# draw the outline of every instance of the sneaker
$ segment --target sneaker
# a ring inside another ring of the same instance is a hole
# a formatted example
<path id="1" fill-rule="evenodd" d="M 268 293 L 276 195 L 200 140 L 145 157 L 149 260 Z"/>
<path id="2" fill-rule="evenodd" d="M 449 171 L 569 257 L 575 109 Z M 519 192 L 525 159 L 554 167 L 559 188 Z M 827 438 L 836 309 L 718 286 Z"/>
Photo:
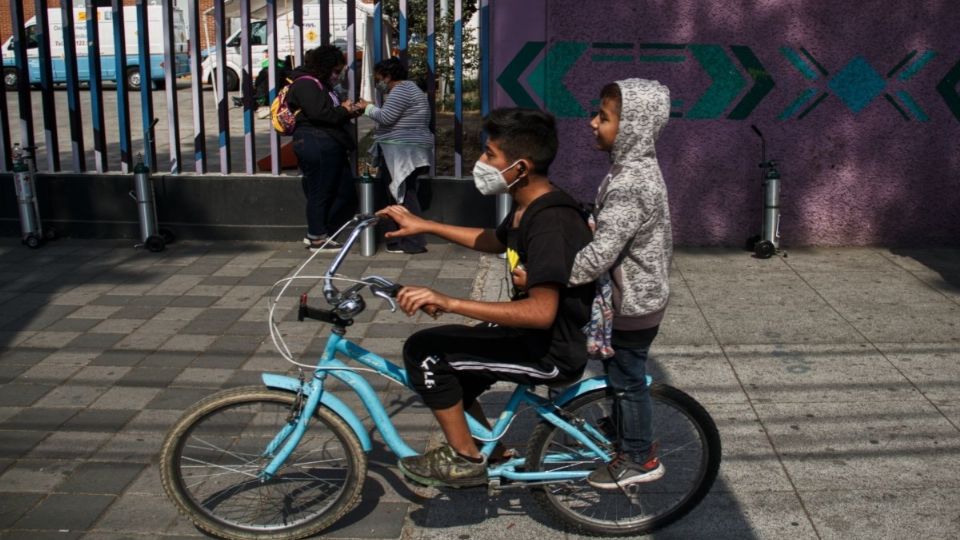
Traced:
<path id="1" fill-rule="evenodd" d="M 428 251 L 426 247 L 412 248 L 406 248 L 406 249 L 391 245 L 387 245 L 384 250 L 388 253 L 399 254 L 405 254 L 412 255 L 425 253 Z"/>
<path id="2" fill-rule="evenodd" d="M 488 481 L 486 460 L 481 463 L 475 463 L 464 458 L 448 445 L 444 445 L 421 455 L 402 458 L 398 465 L 403 474 L 412 480 L 426 486 L 471 487 L 486 485 Z"/>
<path id="3" fill-rule="evenodd" d="M 646 460 L 642 465 L 634 462 L 624 453 L 618 453 L 611 462 L 593 471 L 587 478 L 587 482 L 596 489 L 609 490 L 619 489 L 635 484 L 655 481 L 663 477 L 666 469 L 657 457 L 658 443 L 654 443 L 651 447 Z"/>
<path id="4" fill-rule="evenodd" d="M 314 251 L 333 252 L 338 251 L 343 247 L 341 243 L 326 237 L 316 239 L 309 239 L 309 243 L 307 245 L 307 249 Z"/>

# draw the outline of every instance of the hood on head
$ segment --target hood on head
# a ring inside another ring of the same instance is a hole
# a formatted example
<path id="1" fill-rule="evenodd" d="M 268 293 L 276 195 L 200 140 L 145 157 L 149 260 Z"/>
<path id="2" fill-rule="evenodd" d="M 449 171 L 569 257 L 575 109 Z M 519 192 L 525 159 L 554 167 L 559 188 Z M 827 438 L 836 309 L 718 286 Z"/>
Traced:
<path id="1" fill-rule="evenodd" d="M 658 81 L 635 78 L 615 82 L 620 89 L 622 99 L 618 133 L 615 140 L 611 156 L 614 162 L 621 164 L 630 161 L 636 161 L 646 158 L 656 158 L 655 142 L 669 119 L 671 105 L 669 89 Z"/>

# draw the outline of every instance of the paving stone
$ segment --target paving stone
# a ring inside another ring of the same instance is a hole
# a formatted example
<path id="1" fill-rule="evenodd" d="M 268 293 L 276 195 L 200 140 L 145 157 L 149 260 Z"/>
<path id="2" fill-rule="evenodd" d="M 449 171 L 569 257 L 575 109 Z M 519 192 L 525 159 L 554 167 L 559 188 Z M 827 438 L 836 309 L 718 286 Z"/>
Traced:
<path id="1" fill-rule="evenodd" d="M 45 330 L 52 331 L 80 332 L 84 332 L 96 325 L 98 321 L 94 319 L 78 318 L 67 318 L 55 322 L 45 328 Z"/>
<path id="2" fill-rule="evenodd" d="M 90 363 L 91 360 L 97 357 L 100 353 L 96 351 L 86 350 L 61 350 L 51 354 L 42 361 L 38 366 L 54 366 L 66 369 L 78 367 L 83 367 Z"/>
<path id="3" fill-rule="evenodd" d="M 219 337 L 208 346 L 207 350 L 211 352 L 245 353 L 247 354 L 254 353 L 264 340 L 263 334 L 251 336 L 223 336 Z M 265 323 L 263 329 L 266 330 Z"/>
<path id="4" fill-rule="evenodd" d="M 0 539 L 5 540 L 72 540 L 82 538 L 89 538 L 89 536 L 77 531 L 64 531 L 60 530 L 54 531 L 47 531 L 10 529 L 0 533 Z"/>
<path id="5" fill-rule="evenodd" d="M 206 350 L 220 338 L 218 336 L 198 334 L 193 335 L 185 334 L 181 334 L 173 336 L 160 346 L 159 351 L 183 351 L 200 352 Z"/>
<path id="6" fill-rule="evenodd" d="M 73 349 L 105 350 L 113 347 L 125 337 L 125 333 L 85 333 L 78 336 L 67 344 L 66 347 Z"/>
<path id="7" fill-rule="evenodd" d="M 41 494 L 24 493 L 20 492 L 13 493 L 7 492 L 0 492 L 0 528 L 5 528 L 9 527 L 31 508 L 42 498 Z"/>
<path id="8" fill-rule="evenodd" d="M 81 411 L 67 421 L 63 425 L 63 429 L 75 431 L 103 432 L 105 433 L 119 431 L 138 413 L 134 410 L 123 410 L 105 409 L 101 410 L 89 409 Z"/>
<path id="9" fill-rule="evenodd" d="M 7 365 L 18 365 L 31 366 L 43 360 L 56 351 L 56 349 L 48 348 L 22 348 L 24 349 L 7 350 L 0 353 L 0 363 Z"/>
<path id="10" fill-rule="evenodd" d="M 131 369 L 127 367 L 111 366 L 87 366 L 76 372 L 68 382 L 72 385 L 89 386 L 104 385 L 111 385 L 126 374 Z"/>
<path id="11" fill-rule="evenodd" d="M 166 350 L 158 350 L 148 356 L 138 364 L 138 367 L 182 368 L 191 365 L 199 355 L 199 353 L 192 351 Z"/>
<path id="12" fill-rule="evenodd" d="M 91 361 L 89 365 L 94 366 L 115 366 L 128 367 L 137 365 L 147 357 L 150 351 L 126 350 L 107 350 Z"/>
<path id="13" fill-rule="evenodd" d="M 166 498 L 159 495 L 146 495 L 128 494 L 121 498 L 110 508 L 96 525 L 95 531 L 121 531 L 128 534 L 133 533 L 154 533 L 165 530 L 176 517 L 177 511 Z"/>
<path id="14" fill-rule="evenodd" d="M 89 319 L 101 320 L 109 318 L 111 315 L 123 307 L 121 306 L 100 306 L 96 305 L 92 306 L 88 306 L 84 305 L 66 317 L 70 318 Z"/>
<path id="15" fill-rule="evenodd" d="M 77 462 L 64 460 L 29 460 L 25 459 L 17 461 L 15 465 L 8 468 L 0 478 L 0 483 L 4 490 L 28 493 L 49 493 L 74 471 L 78 464 Z"/>
<path id="16" fill-rule="evenodd" d="M 145 410 L 138 412 L 134 418 L 124 426 L 125 432 L 130 433 L 146 432 L 161 433 L 165 434 L 182 415 L 183 410 L 170 410 L 158 409 L 156 410 Z"/>
<path id="17" fill-rule="evenodd" d="M 101 386 L 94 385 L 72 384 L 62 385 L 55 388 L 49 392 L 32 406 L 36 407 L 65 408 L 71 408 L 76 409 L 85 407 L 97 400 L 108 388 L 101 381 Z"/>
<path id="18" fill-rule="evenodd" d="M 184 386 L 210 388 L 219 388 L 225 381 L 229 379 L 235 370 L 229 369 L 201 368 L 188 368 L 183 370 L 173 382 L 172 386 Z"/>
<path id="19" fill-rule="evenodd" d="M 4 386 L 2 392 L 0 392 L 0 406 L 29 406 L 53 389 L 53 385 L 11 383 Z"/>
<path id="20" fill-rule="evenodd" d="M 48 530 L 87 530 L 114 500 L 114 496 L 98 495 L 68 494 L 51 494 L 23 516 L 14 526 L 20 528 Z"/>
<path id="21" fill-rule="evenodd" d="M 176 298 L 171 302 L 170 306 L 175 307 L 206 308 L 214 304 L 219 298 L 218 296 L 206 296 L 185 294 Z"/>
<path id="22" fill-rule="evenodd" d="M 148 305 L 144 305 L 138 302 L 127 305 L 110 316 L 111 319 L 139 319 L 144 320 L 151 319 L 163 310 L 164 306 Z"/>
<path id="23" fill-rule="evenodd" d="M 69 366 L 51 365 L 45 360 L 22 373 L 18 378 L 18 383 L 31 384 L 58 385 L 73 375 L 73 373 L 79 369 L 79 366 Z"/>
<path id="24" fill-rule="evenodd" d="M 79 465 L 63 480 L 56 487 L 56 492 L 118 495 L 122 493 L 133 480 L 138 477 L 144 468 L 142 464 L 119 462 L 88 462 Z"/>
<path id="25" fill-rule="evenodd" d="M 163 441 L 165 433 L 143 432 L 130 433 L 122 432 L 116 434 L 97 450 L 91 459 L 95 461 L 117 461 L 146 464 L 156 460 L 157 453 Z"/>
<path id="26" fill-rule="evenodd" d="M 23 342 L 22 346 L 31 347 L 45 347 L 58 348 L 63 347 L 82 334 L 78 332 L 56 332 L 43 330 L 38 332 L 33 336 Z"/>
<path id="27" fill-rule="evenodd" d="M 356 508 L 339 520 L 331 527 L 323 532 L 323 537 L 333 539 L 340 538 L 344 539 L 363 538 L 379 539 L 384 538 L 400 538 L 410 503 L 380 502 L 373 498 L 364 498 Z"/>
<path id="28" fill-rule="evenodd" d="M 114 317 L 101 321 L 95 326 L 90 329 L 90 332 L 95 333 L 122 334 L 129 334 L 145 324 L 146 319 Z"/>
<path id="29" fill-rule="evenodd" d="M 91 305 L 114 306 L 125 306 L 136 303 L 142 296 L 118 295 L 101 295 L 90 302 Z"/>
<path id="30" fill-rule="evenodd" d="M 49 434 L 45 431 L 20 431 L 10 430 L 3 433 L 4 437 L 0 437 L 0 458 L 17 459 L 26 454 Z"/>
<path id="31" fill-rule="evenodd" d="M 4 363 L 0 363 L 0 384 L 6 384 L 15 380 L 18 376 L 30 367 L 23 365 L 8 365 Z"/>
<path id="32" fill-rule="evenodd" d="M 207 368 L 220 368 L 239 369 L 246 363 L 250 355 L 245 353 L 210 352 L 208 351 L 200 354 L 191 364 L 190 367 Z"/>
<path id="33" fill-rule="evenodd" d="M 223 334 L 229 328 L 235 324 L 230 320 L 193 320 L 180 331 L 184 334 L 207 335 L 211 335 L 215 336 Z"/>
<path id="34" fill-rule="evenodd" d="M 141 366 L 133 367 L 130 371 L 117 381 L 117 386 L 133 386 L 142 387 L 161 388 L 166 386 L 178 376 L 182 370 L 178 368 L 147 367 Z"/>
<path id="35" fill-rule="evenodd" d="M 157 388 L 143 387 L 134 387 L 116 386 L 111 388 L 93 403 L 89 407 L 96 409 L 129 409 L 134 410 L 143 408 L 144 405 L 152 400 L 161 390 Z"/>
<path id="36" fill-rule="evenodd" d="M 2 429 L 48 431 L 54 431 L 77 413 L 77 409 L 55 408 L 29 407 L 2 422 Z"/>
<path id="37" fill-rule="evenodd" d="M 107 433 L 83 432 L 73 432 L 61 431 L 48 434 L 43 432 L 46 437 L 25 454 L 28 459 L 48 459 L 79 460 L 86 459 L 110 438 L 111 434 Z"/>
<path id="38" fill-rule="evenodd" d="M 201 399 L 210 395 L 209 389 L 184 388 L 167 388 L 159 393 L 152 401 L 145 406 L 146 409 L 172 409 L 183 410 L 192 405 Z"/>

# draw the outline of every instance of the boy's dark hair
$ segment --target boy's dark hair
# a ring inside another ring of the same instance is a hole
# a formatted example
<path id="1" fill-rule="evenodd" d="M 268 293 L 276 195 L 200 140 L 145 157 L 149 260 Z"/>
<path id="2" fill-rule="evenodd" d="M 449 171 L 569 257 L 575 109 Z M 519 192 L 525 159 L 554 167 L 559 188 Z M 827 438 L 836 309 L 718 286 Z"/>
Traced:
<path id="1" fill-rule="evenodd" d="M 383 76 L 387 76 L 393 81 L 400 81 L 408 79 L 408 70 L 397 57 L 392 57 L 377 63 L 374 67 L 374 74 Z"/>
<path id="2" fill-rule="evenodd" d="M 620 88 L 617 83 L 609 83 L 601 89 L 601 102 L 608 100 L 614 101 L 618 115 L 620 113 L 622 105 L 622 96 Z"/>
<path id="3" fill-rule="evenodd" d="M 512 161 L 525 158 L 532 161 L 535 173 L 546 174 L 556 154 L 558 146 L 558 138 L 555 120 L 552 115 L 535 109 L 513 108 L 500 108 L 492 111 L 484 120 L 483 127 L 490 140 L 496 141 L 508 159 Z"/>
<path id="4" fill-rule="evenodd" d="M 309 72 L 321 81 L 326 81 L 330 78 L 335 68 L 346 65 L 346 60 L 344 54 L 340 49 L 333 45 L 321 45 L 323 46 L 308 50 L 304 55 L 303 69 Z"/>

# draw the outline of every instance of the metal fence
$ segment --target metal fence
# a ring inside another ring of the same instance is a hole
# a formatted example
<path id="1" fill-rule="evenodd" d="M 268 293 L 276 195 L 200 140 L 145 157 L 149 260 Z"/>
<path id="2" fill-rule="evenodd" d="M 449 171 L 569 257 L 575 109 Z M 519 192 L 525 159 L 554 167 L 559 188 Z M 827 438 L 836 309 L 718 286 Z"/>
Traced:
<path id="1" fill-rule="evenodd" d="M 281 137 L 264 122 L 256 123 L 253 90 L 255 74 L 251 49 L 250 23 L 256 17 L 266 21 L 267 54 L 271 60 L 278 58 L 277 19 L 282 10 L 293 10 L 294 65 L 301 65 L 304 51 L 304 0 L 229 0 L 213 2 L 216 66 L 227 66 L 227 23 L 231 15 L 239 14 L 242 69 L 240 74 L 242 132 L 230 128 L 237 120 L 228 91 L 228 69 L 216 69 L 210 88 L 202 81 L 201 14 L 198 0 L 185 0 L 185 10 L 162 1 L 162 28 L 151 27 L 147 0 L 136 1 L 137 67 L 128 67 L 130 56 L 116 52 L 104 67 L 100 48 L 102 27 L 99 21 L 109 17 L 115 51 L 127 51 L 123 0 L 88 0 L 75 12 L 74 0 L 61 0 L 59 32 L 49 22 L 47 0 L 35 0 L 36 30 L 27 40 L 22 1 L 12 0 L 8 3 L 14 31 L 12 39 L 13 66 L 5 66 L 5 75 L 16 75 L 16 110 L 11 110 L 5 85 L 0 85 L 0 165 L 5 173 L 12 168 L 11 116 L 16 114 L 20 145 L 37 148 L 38 170 L 45 172 L 130 172 L 135 162 L 134 147 L 141 147 L 145 163 L 156 171 L 172 174 L 257 174 L 258 152 L 269 151 L 269 174 L 281 174 Z M 464 29 L 462 0 L 452 0 L 454 15 L 454 170 L 457 177 L 463 174 L 463 55 Z M 383 1 L 373 2 L 373 63 L 381 61 L 387 53 L 381 44 L 395 40 L 401 58 L 407 60 L 410 40 L 407 0 L 398 0 L 398 29 L 385 24 Z M 360 96 L 360 66 L 357 60 L 357 0 L 338 0 L 346 6 L 347 95 L 354 100 Z M 481 114 L 489 111 L 489 0 L 478 0 L 480 67 L 479 71 Z M 437 111 L 437 55 L 436 0 L 426 1 L 426 16 L 427 91 L 433 111 Z M 51 42 L 59 40 L 65 76 L 67 125 L 61 125 L 53 68 L 54 61 L 62 61 L 51 54 Z M 155 93 L 163 96 L 166 140 L 167 167 L 160 167 L 153 127 Z M 153 90 L 156 64 L 150 60 L 150 33 L 162 32 L 163 84 Z M 84 65 L 76 51 L 76 13 L 85 20 L 87 80 L 82 80 L 77 65 Z M 313 0 L 319 4 L 321 44 L 331 43 L 331 0 Z M 268 104 L 277 94 L 278 78 L 276 62 L 268 62 Z M 39 146 L 35 140 L 36 120 L 32 100 L 39 93 L 44 138 Z M 117 82 L 115 90 L 104 89 L 102 70 L 113 68 Z M 189 27 L 188 48 L 179 40 L 177 24 L 182 15 Z M 177 76 L 185 63 L 189 65 L 189 93 L 177 91 L 185 81 Z M 68 134 L 70 163 L 61 163 L 61 139 Z M 89 163 L 85 135 L 92 128 L 93 164 Z M 127 75 L 140 78 L 139 92 L 128 90 Z M 234 167 L 236 144 L 242 145 L 242 170 Z M 139 110 L 140 128 L 131 129 L 131 111 Z M 29 62 L 39 69 L 39 80 L 31 79 Z M 192 122 L 193 138 L 184 139 L 182 131 Z M 28 55 L 28 48 L 37 48 L 36 60 Z M 181 116 L 181 104 L 190 108 L 190 114 Z M 215 122 L 215 138 L 207 132 Z M 85 81 L 89 90 L 80 89 Z"/>

